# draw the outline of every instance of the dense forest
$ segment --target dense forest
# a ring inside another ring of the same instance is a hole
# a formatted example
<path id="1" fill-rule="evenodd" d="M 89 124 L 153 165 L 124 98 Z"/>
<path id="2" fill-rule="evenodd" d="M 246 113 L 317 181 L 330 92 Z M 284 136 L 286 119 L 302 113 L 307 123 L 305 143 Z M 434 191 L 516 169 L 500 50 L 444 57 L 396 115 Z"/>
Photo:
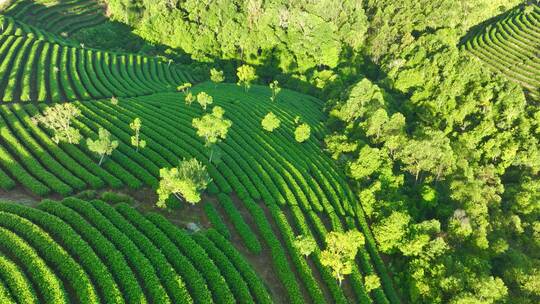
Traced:
<path id="1" fill-rule="evenodd" d="M 530 303 L 540 300 L 540 179 L 540 109 L 537 103 L 526 100 L 520 87 L 482 65 L 479 61 L 460 48 L 460 39 L 473 27 L 518 5 L 522 1 L 488 0 L 465 1 L 455 0 L 433 1 L 264 1 L 260 0 L 180 1 L 148 1 L 110 0 L 107 9 L 112 18 L 128 24 L 143 38 L 181 51 L 194 60 L 219 66 L 230 73 L 240 61 L 254 65 L 262 80 L 277 79 L 285 86 L 327 98 L 329 134 L 325 138 L 326 148 L 346 171 L 368 217 L 380 250 L 389 256 L 391 269 L 402 295 L 412 303 Z"/>
<path id="2" fill-rule="evenodd" d="M 277 302 L 275 289 L 284 292 L 281 302 L 391 303 L 516 304 L 540 303 L 540 99 L 540 2 L 533 0 L 105 0 L 80 5 L 104 10 L 95 23 L 72 30 L 60 20 L 56 31 L 31 14 L 19 23 L 14 22 L 24 14 L 26 0 L 17 0 L 10 19 L 1 19 L 0 72 L 0 98 L 11 106 L 0 109 L 0 156 L 10 153 L 42 181 L 58 176 L 58 183 L 49 187 L 64 197 L 78 190 L 106 187 L 157 188 L 158 208 L 172 204 L 169 196 L 191 187 L 179 200 L 200 202 L 202 189 L 215 196 L 203 207 L 214 228 L 206 234 L 187 235 L 157 215 L 141 216 L 122 203 L 113 209 L 107 204 L 86 202 L 100 196 L 70 198 L 57 205 L 45 200 L 38 211 L 65 219 L 84 217 L 89 223 L 72 225 L 78 233 L 92 235 L 92 225 L 99 225 L 118 246 L 128 240 L 116 231 L 126 229 L 133 258 L 110 268 L 129 273 L 131 264 L 147 267 L 144 254 L 155 264 L 178 260 L 148 275 L 154 283 L 163 280 L 166 286 L 152 292 L 149 303 L 178 292 L 178 298 L 204 302 L 232 303 L 245 296 L 255 303 Z M 51 137 L 30 122 L 45 125 L 47 113 L 42 105 L 18 105 L 18 101 L 61 102 L 75 123 L 67 128 L 63 138 Z M 266 252 L 283 287 L 269 289 L 246 257 Z M 353 243 L 345 279 L 331 264 L 340 253 L 317 249 L 325 235 L 327 244 Z M 23 62 L 27 55 L 5 55 L 9 47 L 37 50 L 43 55 L 21 73 L 9 59 Z M 0 216 L 9 222 L 14 212 L 37 222 L 36 210 L 0 204 Z M 125 222 L 119 214 L 149 236 L 157 235 L 167 258 L 162 258 L 160 249 L 125 225 L 111 229 L 113 221 Z M 0 181 L 16 179 L 19 169 L 9 157 L 0 158 Z M 88 148 L 76 148 L 65 142 L 77 128 L 87 138 Z M 3 232 L 33 226 L 26 224 L 4 229 L 0 223 L 0 284 L 8 263 L 2 262 Z M 18 138 L 29 147 L 46 146 L 54 157 L 21 149 Z M 46 187 L 30 179 L 25 186 L 46 199 Z M 63 166 L 84 181 L 62 184 Z M 175 184 L 175 178 L 197 174 L 195 185 Z M 186 285 L 173 279 L 175 269 L 189 274 Z M 42 171 L 23 156 L 34 154 L 47 169 Z M 362 227 L 341 235 L 327 228 Z M 161 164 L 178 163 L 177 158 L 195 155 L 169 170 Z M 149 295 L 130 286 L 133 299 Z M 70 67 L 66 74 L 56 66 L 43 68 L 52 62 Z M 239 250 L 228 242 L 232 239 L 246 247 Z M 108 256 L 111 245 L 95 252 Z M 37 69 L 47 72 L 19 76 Z M 231 226 L 240 235 L 231 239 Z M 227 280 L 232 290 L 219 287 Z M 21 42 L 26 35 L 37 42 Z M 149 248 L 135 248 L 139 240 Z M 122 293 L 124 285 L 108 293 Z M 41 26 L 54 35 L 37 30 Z"/>

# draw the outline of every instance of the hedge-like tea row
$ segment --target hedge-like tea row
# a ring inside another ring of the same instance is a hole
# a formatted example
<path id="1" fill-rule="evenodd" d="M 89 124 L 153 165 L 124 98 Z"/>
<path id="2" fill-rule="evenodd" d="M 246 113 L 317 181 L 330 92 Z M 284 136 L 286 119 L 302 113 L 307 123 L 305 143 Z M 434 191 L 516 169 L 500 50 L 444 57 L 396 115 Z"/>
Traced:
<path id="1" fill-rule="evenodd" d="M 28 279 L 21 268 L 17 266 L 14 262 L 10 260 L 6 257 L 0 254 L 0 281 L 4 282 L 7 291 L 11 291 L 11 293 L 16 301 L 20 303 L 27 303 L 29 304 L 38 303 L 38 300 L 30 281 Z"/>
<path id="2" fill-rule="evenodd" d="M 98 289 L 104 300 L 108 303 L 123 303 L 122 295 L 116 283 L 106 267 L 95 253 L 83 239 L 67 224 L 56 217 L 45 212 L 13 204 L 0 204 L 0 210 L 6 212 L 12 213 L 29 220 L 34 224 L 45 230 L 55 241 L 63 246 L 69 254 L 75 258 L 77 263 L 81 265 L 88 274 Z"/>
<path id="3" fill-rule="evenodd" d="M 110 270 L 119 286 L 127 303 L 147 303 L 142 287 L 137 283 L 137 278 L 134 272 L 130 267 L 125 256 L 100 231 L 94 227 L 80 215 L 78 213 L 64 205 L 70 201 L 74 204 L 78 204 L 81 200 L 71 198 L 64 200 L 64 204 L 52 201 L 44 201 L 38 205 L 38 208 L 61 219 L 68 224 L 84 239 L 107 266 Z"/>
<path id="4" fill-rule="evenodd" d="M 140 252 L 150 261 L 157 274 L 164 286 L 170 298 L 173 303 L 192 303 L 192 300 L 186 288 L 182 278 L 173 268 L 170 262 L 157 246 L 151 242 L 149 238 L 140 232 L 123 217 L 113 208 L 109 205 L 100 201 L 93 201 L 91 205 L 95 208 L 135 244 Z"/>
<path id="5" fill-rule="evenodd" d="M 492 68 L 501 72 L 522 86 L 531 98 L 540 100 L 540 59 L 538 56 L 538 47 L 540 44 L 540 6 L 532 3 L 523 5 L 532 5 L 534 9 L 529 14 L 525 13 L 524 6 L 517 7 L 476 32 L 467 40 L 464 46 L 469 52 L 480 59 Z"/>
<path id="6" fill-rule="evenodd" d="M 91 281 L 86 272 L 69 254 L 66 250 L 52 239 L 48 233 L 27 219 L 11 213 L 0 211 L 0 226 L 12 231 L 26 240 L 46 262 L 52 266 L 59 277 L 63 281 L 64 285 L 69 286 L 74 291 L 77 301 L 83 303 L 100 303 L 94 284 Z"/>
<path id="7" fill-rule="evenodd" d="M 228 239 L 230 239 L 231 235 L 229 230 L 223 220 L 221 216 L 214 206 L 210 203 L 206 202 L 203 207 L 208 218 L 214 229 L 215 229 L 223 236 Z"/>
<path id="8" fill-rule="evenodd" d="M 220 203 L 223 208 L 232 222 L 236 230 L 242 239 L 245 246 L 252 252 L 257 254 L 261 252 L 261 246 L 257 237 L 246 222 L 242 216 L 236 208 L 232 200 L 228 195 L 222 193 L 218 195 L 218 197 Z"/>
<path id="9" fill-rule="evenodd" d="M 66 201 L 65 205 L 71 208 L 82 216 L 95 227 L 103 233 L 116 247 L 120 249 L 128 262 L 132 265 L 134 271 L 143 283 L 150 301 L 160 303 L 171 303 L 170 298 L 161 282 L 156 270 L 146 256 L 140 250 L 131 239 L 120 230 L 110 221 L 92 206 L 90 203 L 82 201 Z"/>
<path id="10" fill-rule="evenodd" d="M 67 303 L 71 299 L 83 303 L 165 303 L 169 302 L 184 303 L 270 303 L 270 297 L 263 283 L 249 264 L 230 243 L 214 231 L 208 233 L 209 239 L 202 235 L 195 236 L 197 242 L 159 215 L 151 214 L 145 217 L 123 202 L 114 208 L 100 201 L 89 202 L 74 198 L 68 198 L 61 202 L 46 200 L 39 204 L 37 209 L 14 204 L 0 203 L 0 251 L 16 258 L 11 261 L 0 254 L 0 279 L 9 297 L 15 295 L 9 290 L 17 290 L 15 301 L 23 303 L 39 303 L 36 293 L 47 303 Z M 75 294 L 68 296 L 63 286 Z"/>
<path id="11" fill-rule="evenodd" d="M 212 293 L 213 301 L 216 303 L 235 303 L 234 296 L 230 290 L 229 283 L 225 280 L 217 266 L 202 247 L 198 245 L 195 241 L 184 232 L 173 225 L 163 217 L 157 214 L 150 214 L 146 217 L 170 238 L 186 257 L 188 257 L 195 267 L 204 277 Z"/>
<path id="12" fill-rule="evenodd" d="M 248 286 L 226 255 L 222 252 L 207 238 L 201 232 L 193 235 L 194 240 L 203 248 L 218 267 L 225 280 L 227 281 L 235 297 L 236 303 L 241 303 L 246 304 L 251 303 L 255 303 L 249 292 Z"/>
<path id="13" fill-rule="evenodd" d="M 272 303 L 270 296 L 268 292 L 255 272 L 240 253 L 219 233 L 215 230 L 211 229 L 206 232 L 206 236 L 225 254 L 234 265 L 243 278 L 243 279 L 247 284 L 254 299 L 255 303 L 263 304 L 266 303 Z"/>
<path id="14" fill-rule="evenodd" d="M 115 207 L 130 223 L 138 228 L 149 239 L 153 242 L 166 257 L 168 261 L 172 264 L 176 272 L 183 277 L 186 284 L 195 303 L 207 303 L 211 302 L 211 295 L 201 274 L 197 271 L 193 265 L 181 252 L 168 237 L 153 224 L 132 208 L 125 204 L 121 203 Z"/>
<path id="15" fill-rule="evenodd" d="M 25 272 L 35 285 L 36 288 L 41 291 L 42 296 L 46 303 L 68 303 L 69 300 L 62 282 L 55 274 L 53 270 L 48 267 L 46 263 L 38 254 L 35 249 L 31 246 L 22 238 L 10 230 L 0 227 L 0 249 L 14 257 L 17 263 Z"/>

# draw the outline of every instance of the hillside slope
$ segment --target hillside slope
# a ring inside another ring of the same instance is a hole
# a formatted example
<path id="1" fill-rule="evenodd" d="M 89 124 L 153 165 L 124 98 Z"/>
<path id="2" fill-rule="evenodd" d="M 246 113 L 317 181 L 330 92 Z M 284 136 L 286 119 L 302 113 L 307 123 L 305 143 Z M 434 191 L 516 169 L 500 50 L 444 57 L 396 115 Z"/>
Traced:
<path id="1" fill-rule="evenodd" d="M 95 138 L 99 127 L 108 129 L 121 144 L 101 168 L 97 163 L 96 156 L 89 151 L 84 143 L 77 145 L 62 143 L 58 146 L 51 141 L 49 131 L 31 123 L 31 118 L 48 105 L 18 104 L 0 106 L 0 132 L 5 139 L 0 148 L 2 153 L 0 182 L 2 186 L 8 189 L 19 183 L 40 196 L 55 192 L 66 196 L 82 189 L 108 187 L 118 188 L 125 185 L 132 188 L 145 186 L 156 187 L 160 168 L 175 166 L 180 159 L 194 157 L 205 162 L 214 181 L 210 188 L 211 193 L 236 193 L 259 227 L 261 236 L 273 250 L 275 268 L 286 270 L 284 256 L 290 255 L 300 276 L 299 281 L 284 272 L 280 278 L 288 290 L 291 301 L 302 302 L 299 286 L 306 284 L 312 300 L 324 298 L 317 284 L 323 284 L 338 303 L 345 300 L 343 293 L 318 261 L 316 269 L 311 270 L 291 245 L 292 238 L 299 233 L 313 234 L 322 242 L 327 231 L 360 228 L 367 236 L 367 244 L 360 257 L 360 266 L 351 279 L 358 299 L 366 297 L 360 274 L 378 273 L 385 282 L 385 289 L 375 289 L 373 296 L 380 299 L 377 303 L 386 303 L 386 297 L 395 298 L 391 283 L 366 224 L 357 200 L 352 194 L 344 178 L 329 158 L 321 152 L 319 141 L 323 135 L 321 100 L 287 90 L 281 91 L 277 104 L 270 101 L 270 89 L 255 85 L 247 93 L 237 85 L 204 83 L 193 87 L 193 93 L 204 91 L 214 97 L 214 104 L 225 108 L 225 116 L 233 122 L 228 138 L 221 144 L 222 158 L 218 164 L 208 162 L 208 150 L 191 125 L 192 119 L 203 114 L 199 105 L 186 106 L 182 93 L 164 93 L 132 98 L 120 98 L 116 106 L 105 100 L 73 102 L 84 114 L 74 124 L 85 137 Z M 278 227 L 285 241 L 285 253 L 272 233 L 265 237 L 264 214 L 255 201 L 263 200 Z M 136 117 L 141 118 L 143 125 L 141 133 L 149 145 L 138 153 L 131 145 L 129 123 Z M 296 115 L 312 127 L 312 138 L 305 143 L 297 144 L 293 135 Z M 262 119 L 270 110 L 282 120 L 282 126 L 272 133 L 265 132 L 260 125 Z M 318 271 L 325 282 L 315 282 Z"/>

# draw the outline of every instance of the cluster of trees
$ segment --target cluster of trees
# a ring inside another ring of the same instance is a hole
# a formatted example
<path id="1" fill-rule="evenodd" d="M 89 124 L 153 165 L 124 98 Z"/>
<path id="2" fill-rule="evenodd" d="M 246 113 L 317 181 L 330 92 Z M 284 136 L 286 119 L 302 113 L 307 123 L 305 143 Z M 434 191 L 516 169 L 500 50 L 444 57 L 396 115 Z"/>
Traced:
<path id="1" fill-rule="evenodd" d="M 473 26 L 518 4 L 523 0 L 476 0 L 472 1 L 444 0 L 440 1 L 422 0 L 406 0 L 397 2 L 389 0 L 368 0 L 364 1 L 348 0 L 291 1 L 279 0 L 268 1 L 256 0 L 222 0 L 218 1 L 172 0 L 145 1 L 141 0 L 106 0 L 109 14 L 114 19 L 134 27 L 137 35 L 157 45 L 165 45 L 171 48 L 170 53 L 182 53 L 199 62 L 219 62 L 227 75 L 234 76 L 235 68 L 245 63 L 256 66 L 261 81 L 269 82 L 277 78 L 284 86 L 307 92 L 323 95 L 338 93 L 346 85 L 353 83 L 364 71 L 362 67 L 366 55 L 375 62 L 381 62 L 386 54 L 397 52 L 420 35 L 443 27 L 456 28 L 463 32 Z"/>
<path id="2" fill-rule="evenodd" d="M 515 303 L 529 303 L 540 300 L 540 249 L 539 227 L 540 223 L 540 148 L 540 132 L 538 120 L 538 106 L 526 100 L 520 87 L 487 70 L 458 49 L 459 32 L 454 29 L 441 29 L 421 36 L 380 65 L 386 76 L 374 80 L 362 79 L 339 98 L 330 102 L 329 128 L 335 131 L 326 138 L 327 150 L 342 164 L 357 192 L 365 212 L 372 222 L 372 228 L 380 250 L 392 257 L 392 266 L 405 296 L 415 303 L 494 303 L 504 301 Z"/>
<path id="3" fill-rule="evenodd" d="M 230 0 L 210 1 L 189 0 L 185 1 L 169 0 L 148 1 L 138 0 L 107 0 L 108 10 L 112 18 L 134 27 L 138 35 L 155 44 L 162 44 L 187 54 L 191 59 L 201 62 L 220 61 L 225 72 L 234 77 L 235 68 L 245 63 L 255 66 L 262 81 L 272 81 L 278 74 L 282 74 L 278 80 L 288 87 L 320 89 L 335 83 L 340 84 L 359 71 L 355 68 L 349 69 L 362 61 L 361 51 L 368 27 L 367 16 L 360 0 L 342 0 L 337 3 L 332 0 L 311 1 L 307 0 L 295 1 Z"/>

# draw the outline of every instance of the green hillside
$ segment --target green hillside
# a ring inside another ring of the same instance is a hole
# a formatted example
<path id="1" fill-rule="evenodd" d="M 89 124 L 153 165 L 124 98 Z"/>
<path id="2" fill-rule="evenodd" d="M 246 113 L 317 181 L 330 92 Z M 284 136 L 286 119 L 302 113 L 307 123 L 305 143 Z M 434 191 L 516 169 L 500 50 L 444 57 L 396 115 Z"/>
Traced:
<path id="1" fill-rule="evenodd" d="M 0 0 L 0 304 L 10 303 L 305 304 L 417 304 L 527 304 L 540 302 L 540 5 L 537 0 L 297 0 Z"/>
<path id="2" fill-rule="evenodd" d="M 305 285 L 312 299 L 324 299 L 319 284 L 325 285 L 336 301 L 346 299 L 326 270 L 319 265 L 313 273 L 290 244 L 296 233 L 313 235 L 322 241 L 327 231 L 354 228 L 367 232 L 367 245 L 360 258 L 362 268 L 358 268 L 352 278 L 358 300 L 367 295 L 362 287 L 361 274 L 377 272 L 386 281 L 385 289 L 374 290 L 375 298 L 386 299 L 385 293 L 395 297 L 391 284 L 356 199 L 352 194 L 341 174 L 327 156 L 319 152 L 318 143 L 323 136 L 321 100 L 287 90 L 281 93 L 277 104 L 269 100 L 270 89 L 256 85 L 247 92 L 235 85 L 203 83 L 192 88 L 193 93 L 204 91 L 214 97 L 214 104 L 222 107 L 234 126 L 227 140 L 220 147 L 223 153 L 220 164 L 208 163 L 209 151 L 191 126 L 192 120 L 204 113 L 198 105 L 187 106 L 183 101 L 184 95 L 180 93 L 163 93 L 131 98 L 120 98 L 117 106 L 106 100 L 74 102 L 83 114 L 73 123 L 84 137 L 95 138 L 99 127 L 107 128 L 120 142 L 119 147 L 101 167 L 97 165 L 97 156 L 89 151 L 85 145 L 55 144 L 50 140 L 48 130 L 34 125 L 30 119 L 48 106 L 24 104 L 4 105 L 0 107 L 1 123 L 0 132 L 7 142 L 2 147 L 2 172 L 1 184 L 8 189 L 19 183 L 40 196 L 54 193 L 69 195 L 81 190 L 106 187 L 119 188 L 125 186 L 136 189 L 145 186 L 156 188 L 159 176 L 159 168 L 176 166 L 180 159 L 194 157 L 205 162 L 214 183 L 209 186 L 212 193 L 235 193 L 250 212 L 250 218 L 258 225 L 259 237 L 274 251 L 273 262 L 292 301 L 303 302 L 299 287 Z M 149 143 L 146 148 L 137 153 L 131 145 L 129 124 L 136 116 L 142 119 L 144 126 L 140 135 Z M 301 145 L 296 144 L 294 138 L 294 119 L 298 115 L 313 128 L 311 139 Z M 260 121 L 270 110 L 282 120 L 282 126 L 270 135 L 260 127 Z M 267 221 L 276 221 L 285 243 L 282 249 L 273 231 L 264 231 L 270 227 Z M 286 255 L 290 257 L 300 277 L 296 278 L 287 272 Z M 267 220 L 256 202 L 263 200 L 271 212 L 272 218 Z M 323 282 L 316 282 L 315 277 L 318 272 L 327 279 Z"/>
<path id="3" fill-rule="evenodd" d="M 526 91 L 532 98 L 540 100 L 540 6 L 531 3 L 530 5 L 520 6 L 497 18 L 493 21 L 483 26 L 472 35 L 468 39 L 465 45 L 466 49 L 485 63 L 492 68 L 504 74 L 512 80 L 523 86 Z"/>

